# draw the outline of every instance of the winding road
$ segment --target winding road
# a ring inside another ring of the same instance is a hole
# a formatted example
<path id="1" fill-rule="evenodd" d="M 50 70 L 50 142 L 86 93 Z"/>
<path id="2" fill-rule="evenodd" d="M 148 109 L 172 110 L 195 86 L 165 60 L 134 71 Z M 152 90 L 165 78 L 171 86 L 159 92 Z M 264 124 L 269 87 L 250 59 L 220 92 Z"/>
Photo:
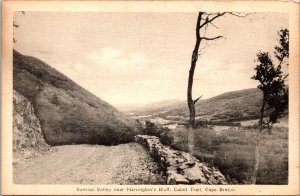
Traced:
<path id="1" fill-rule="evenodd" d="M 14 166 L 14 183 L 19 184 L 99 184 L 97 185 L 106 184 L 164 184 L 165 180 L 160 174 L 156 173 L 157 169 L 157 166 L 148 153 L 142 146 L 136 143 L 130 143 L 114 146 L 88 145 L 68 145 L 55 147 L 57 150 L 53 152 L 31 159 L 26 160 L 21 163 Z"/>

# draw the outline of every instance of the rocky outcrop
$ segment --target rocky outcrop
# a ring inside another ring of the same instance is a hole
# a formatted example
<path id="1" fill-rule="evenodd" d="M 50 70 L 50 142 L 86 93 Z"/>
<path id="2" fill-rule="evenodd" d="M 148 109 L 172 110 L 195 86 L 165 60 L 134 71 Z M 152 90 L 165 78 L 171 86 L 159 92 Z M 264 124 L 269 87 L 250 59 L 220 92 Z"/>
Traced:
<path id="1" fill-rule="evenodd" d="M 13 151 L 14 163 L 18 163 L 20 159 L 26 159 L 34 157 L 44 152 L 50 151 L 50 147 L 46 143 L 42 134 L 41 127 L 39 121 L 35 115 L 34 110 L 30 102 L 16 91 L 14 91 L 13 94 Z"/>
<path id="2" fill-rule="evenodd" d="M 188 153 L 172 149 L 169 147 L 164 145 L 160 142 L 158 137 L 154 136 L 144 135 L 136 135 L 136 141 L 144 146 L 148 149 L 150 154 L 159 164 L 161 168 L 165 173 L 167 177 L 167 184 L 228 184 L 225 178 L 220 171 L 213 167 L 208 167 L 208 165 L 199 161 L 199 160 L 192 156 Z"/>

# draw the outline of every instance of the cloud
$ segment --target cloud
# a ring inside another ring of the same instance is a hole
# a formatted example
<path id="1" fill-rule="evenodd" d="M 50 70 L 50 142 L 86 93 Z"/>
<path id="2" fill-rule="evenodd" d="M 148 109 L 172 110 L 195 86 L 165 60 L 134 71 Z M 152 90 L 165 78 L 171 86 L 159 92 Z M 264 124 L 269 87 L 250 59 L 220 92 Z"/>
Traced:
<path id="1" fill-rule="evenodd" d="M 88 55 L 88 59 L 92 61 L 94 63 L 98 65 L 102 68 L 112 72 L 124 72 L 122 73 L 135 72 L 140 71 L 144 69 L 147 63 L 147 60 L 145 54 L 141 52 L 136 52 L 126 53 L 120 49 L 109 47 L 110 48 L 105 48 L 98 51 L 92 53 Z"/>
<path id="2" fill-rule="evenodd" d="M 219 59 L 211 59 L 209 60 L 205 60 L 197 65 L 197 66 L 194 78 L 194 92 L 196 95 L 204 94 L 205 98 L 217 95 L 223 92 L 241 89 L 254 87 L 256 86 L 256 82 L 250 79 L 253 73 L 254 75 L 253 68 L 246 63 L 238 62 L 225 62 Z"/>

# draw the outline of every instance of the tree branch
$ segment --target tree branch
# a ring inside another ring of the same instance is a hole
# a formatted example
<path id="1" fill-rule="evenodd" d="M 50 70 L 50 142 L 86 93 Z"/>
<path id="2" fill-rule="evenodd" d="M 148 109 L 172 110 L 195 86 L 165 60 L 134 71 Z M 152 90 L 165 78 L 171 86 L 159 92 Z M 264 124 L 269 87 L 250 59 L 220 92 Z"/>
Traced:
<path id="1" fill-rule="evenodd" d="M 282 80 L 284 80 L 290 75 L 288 74 L 286 75 L 285 76 Z"/>
<path id="2" fill-rule="evenodd" d="M 239 17 L 245 17 L 249 15 L 251 14 L 249 13 L 244 14 L 246 15 L 240 15 L 240 12 L 235 12 L 237 13 L 231 12 L 227 12 L 227 14 L 228 14 Z"/>
<path id="3" fill-rule="evenodd" d="M 218 27 L 211 22 L 210 24 L 214 27 L 218 29 L 220 28 Z"/>
<path id="4" fill-rule="evenodd" d="M 19 26 L 14 20 L 13 22 L 13 27 L 14 27 L 18 28 Z"/>
<path id="5" fill-rule="evenodd" d="M 220 38 L 224 38 L 224 36 L 216 36 L 218 37 L 209 38 L 205 37 L 201 37 L 201 39 L 206 40 L 215 40 Z"/>
<path id="6" fill-rule="evenodd" d="M 204 95 L 201 95 L 201 96 L 194 100 L 194 104 L 200 99 L 202 99 L 200 98 Z"/>
<path id="7" fill-rule="evenodd" d="M 216 13 L 218 14 L 210 19 L 209 20 L 209 16 L 207 16 L 207 19 L 206 17 L 207 20 L 199 27 L 201 28 L 206 25 L 212 22 L 213 21 L 217 18 L 221 16 L 225 15 L 226 12 L 222 12 L 224 13 Z"/>

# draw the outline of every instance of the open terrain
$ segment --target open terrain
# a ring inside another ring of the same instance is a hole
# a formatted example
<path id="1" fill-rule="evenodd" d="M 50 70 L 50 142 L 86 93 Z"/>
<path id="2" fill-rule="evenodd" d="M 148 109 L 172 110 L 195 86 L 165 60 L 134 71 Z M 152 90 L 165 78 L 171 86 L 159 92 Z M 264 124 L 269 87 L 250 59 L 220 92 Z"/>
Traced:
<path id="1" fill-rule="evenodd" d="M 218 130 L 202 127 L 194 130 L 195 140 L 194 155 L 201 160 L 218 168 L 226 177 L 232 183 L 246 184 L 250 182 L 250 178 L 254 167 L 255 151 L 258 129 L 256 128 L 244 128 L 242 127 L 238 129 L 233 128 L 219 129 Z M 260 148 L 260 162 L 257 181 L 258 184 L 288 184 L 288 129 L 284 127 L 274 127 L 270 133 L 268 132 L 263 132 Z M 172 130 L 172 135 L 174 136 L 175 140 L 173 147 L 180 150 L 188 151 L 188 140 L 187 129 L 183 127 Z"/>
<path id="2" fill-rule="evenodd" d="M 194 131 L 194 154 L 197 158 L 218 168 L 226 177 L 229 182 L 233 184 L 249 184 L 254 167 L 255 161 L 255 148 L 257 145 L 258 131 L 258 118 L 261 101 L 261 92 L 257 89 L 247 89 L 238 91 L 228 92 L 212 98 L 200 101 L 196 106 L 197 110 L 196 116 L 197 127 Z M 260 162 L 257 179 L 257 184 L 288 184 L 288 117 L 284 117 L 277 122 L 270 131 L 264 130 L 260 147 Z M 174 141 L 172 146 L 176 149 L 188 152 L 188 110 L 186 102 L 177 101 L 169 104 L 152 104 L 153 108 L 143 107 L 126 112 L 142 122 L 149 121 L 159 126 L 170 128 L 170 134 Z M 267 116 L 270 111 L 265 111 Z"/>
<path id="3" fill-rule="evenodd" d="M 165 181 L 161 175 L 156 173 L 157 169 L 157 166 L 148 153 L 142 146 L 136 143 L 130 143 L 114 146 L 88 145 L 73 145 L 57 146 L 55 152 L 48 153 L 41 156 L 26 160 L 20 162 L 14 166 L 14 183 L 21 184 L 104 184 L 165 184 Z"/>

